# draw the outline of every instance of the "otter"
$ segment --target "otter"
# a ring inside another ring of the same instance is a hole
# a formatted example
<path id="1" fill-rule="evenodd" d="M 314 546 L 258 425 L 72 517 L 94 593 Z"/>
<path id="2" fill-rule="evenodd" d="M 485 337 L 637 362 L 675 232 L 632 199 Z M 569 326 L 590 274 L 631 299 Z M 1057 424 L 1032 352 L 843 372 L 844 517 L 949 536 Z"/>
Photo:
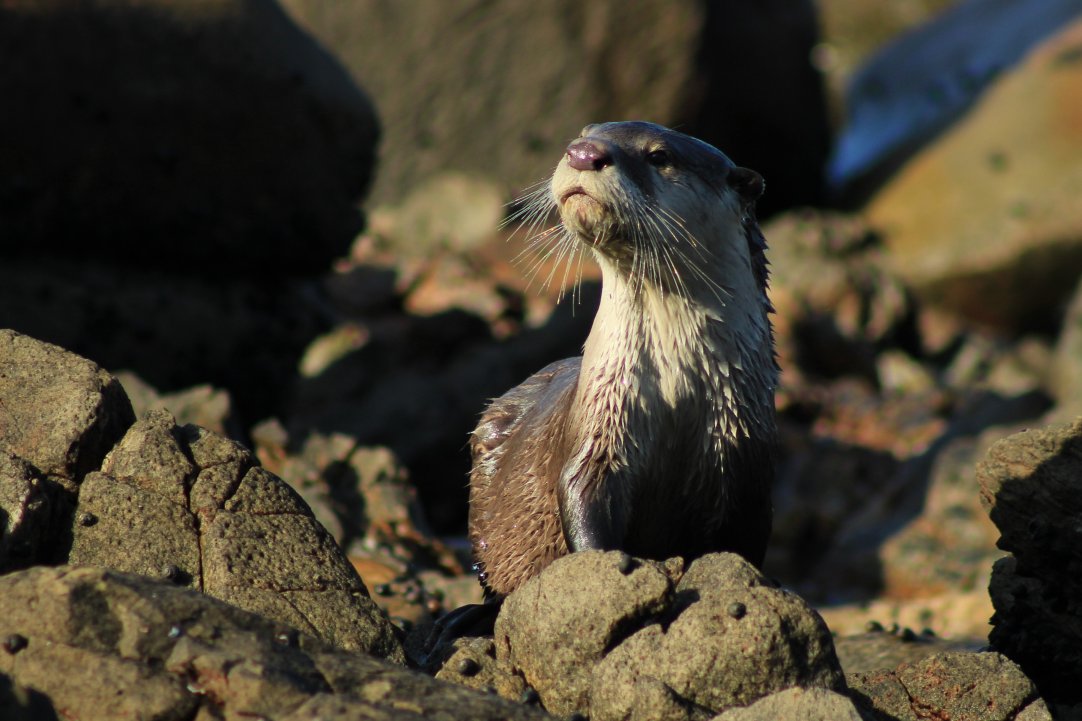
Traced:
<path id="1" fill-rule="evenodd" d="M 602 270 L 602 298 L 581 356 L 552 363 L 489 404 L 472 435 L 468 532 L 479 577 L 489 599 L 498 600 L 565 554 L 586 549 L 620 550 L 643 558 L 695 557 L 713 551 L 735 551 L 760 567 L 772 524 L 771 490 L 776 432 L 774 397 L 778 377 L 767 287 L 766 243 L 756 221 L 755 203 L 765 187 L 759 173 L 735 165 L 725 154 L 703 141 L 655 124 L 637 121 L 590 124 L 568 146 L 548 185 L 526 197 L 521 216 L 536 226 L 555 207 L 561 223 L 534 238 L 563 257 L 579 248 L 591 252 Z"/>

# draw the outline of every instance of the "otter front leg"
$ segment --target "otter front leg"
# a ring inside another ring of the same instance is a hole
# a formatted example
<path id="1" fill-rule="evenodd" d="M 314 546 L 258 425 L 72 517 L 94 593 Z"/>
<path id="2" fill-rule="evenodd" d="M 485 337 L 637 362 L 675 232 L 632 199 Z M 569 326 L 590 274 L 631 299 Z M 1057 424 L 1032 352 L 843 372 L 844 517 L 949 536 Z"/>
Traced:
<path id="1" fill-rule="evenodd" d="M 622 550 L 626 536 L 629 513 L 629 499 L 618 497 L 621 484 L 613 476 L 588 479 L 580 473 L 564 472 L 558 485 L 558 496 L 561 521 L 567 545 L 571 553 L 587 549 L 610 550 Z"/>

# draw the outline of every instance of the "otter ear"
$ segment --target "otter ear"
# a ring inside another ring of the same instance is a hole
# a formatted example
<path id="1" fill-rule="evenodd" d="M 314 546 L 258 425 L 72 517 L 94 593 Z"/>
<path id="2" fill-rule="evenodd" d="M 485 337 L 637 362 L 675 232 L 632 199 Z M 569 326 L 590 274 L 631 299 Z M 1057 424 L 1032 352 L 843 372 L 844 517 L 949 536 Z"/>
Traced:
<path id="1" fill-rule="evenodd" d="M 752 203 L 760 197 L 764 190 L 764 180 L 760 174 L 750 169 L 738 166 L 732 168 L 729 172 L 726 179 L 728 184 L 748 203 Z"/>

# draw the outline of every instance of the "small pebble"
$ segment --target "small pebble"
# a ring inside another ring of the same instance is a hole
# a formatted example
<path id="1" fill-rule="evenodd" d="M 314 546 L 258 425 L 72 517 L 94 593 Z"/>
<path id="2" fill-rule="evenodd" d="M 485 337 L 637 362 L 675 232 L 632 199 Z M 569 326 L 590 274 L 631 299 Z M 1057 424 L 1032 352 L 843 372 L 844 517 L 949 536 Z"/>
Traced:
<path id="1" fill-rule="evenodd" d="M 733 602 L 728 607 L 727 611 L 730 616 L 731 617 L 738 620 L 744 617 L 746 613 L 746 606 L 741 602 Z"/>
<path id="2" fill-rule="evenodd" d="M 538 693 L 533 687 L 527 687 L 522 693 L 520 697 L 520 702 L 529 705 L 536 705 L 541 700 Z"/>
<path id="3" fill-rule="evenodd" d="M 15 654 L 27 647 L 28 643 L 28 639 L 24 636 L 16 633 L 6 637 L 0 645 L 8 654 Z"/>
<path id="4" fill-rule="evenodd" d="M 92 513 L 88 512 L 79 513 L 78 521 L 81 526 L 88 527 L 95 525 L 99 519 Z"/>
<path id="5" fill-rule="evenodd" d="M 910 628 L 907 627 L 901 630 L 901 639 L 906 642 L 913 642 L 917 640 L 917 634 Z"/>
<path id="6" fill-rule="evenodd" d="M 884 631 L 884 627 L 879 621 L 873 620 L 869 620 L 865 625 L 865 631 L 871 633 L 880 632 Z"/>
<path id="7" fill-rule="evenodd" d="M 932 638 L 936 637 L 936 632 L 932 628 L 926 627 L 921 630 L 921 635 L 927 637 Z"/>
<path id="8" fill-rule="evenodd" d="M 897 635 L 900 629 L 899 623 L 894 622 L 896 623 L 892 623 L 888 629 L 888 632 L 893 635 Z"/>
<path id="9" fill-rule="evenodd" d="M 182 574 L 182 570 L 177 566 L 173 564 L 167 564 L 162 567 L 161 573 L 163 578 L 174 583 L 180 581 Z"/>
<path id="10" fill-rule="evenodd" d="M 617 564 L 617 568 L 621 574 L 628 575 L 634 568 L 634 560 L 628 553 L 621 553 Z"/>
<path id="11" fill-rule="evenodd" d="M 481 668 L 480 664 L 473 658 L 469 657 L 465 657 L 459 661 L 456 667 L 457 672 L 463 676 L 467 677 L 471 677 L 477 674 Z"/>

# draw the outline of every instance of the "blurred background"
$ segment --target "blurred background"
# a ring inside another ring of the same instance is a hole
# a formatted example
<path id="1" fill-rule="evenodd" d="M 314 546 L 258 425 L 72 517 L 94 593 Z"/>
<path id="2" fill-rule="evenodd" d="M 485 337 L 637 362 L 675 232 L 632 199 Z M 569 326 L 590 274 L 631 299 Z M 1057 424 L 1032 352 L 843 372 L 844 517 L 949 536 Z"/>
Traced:
<path id="1" fill-rule="evenodd" d="M 579 353 L 599 290 L 593 269 L 583 268 L 581 290 L 559 302 L 561 268 L 552 284 L 529 283 L 515 260 L 526 238 L 500 226 L 513 199 L 547 177 L 583 124 L 608 120 L 648 119 L 703 138 L 767 179 L 759 216 L 769 243 L 782 383 L 777 403 L 783 431 L 774 536 L 766 570 L 822 608 L 833 631 L 860 630 L 869 618 L 889 619 L 961 639 L 984 639 L 992 610 L 986 590 L 998 533 L 981 507 L 973 468 L 992 442 L 1019 428 L 1082 415 L 1082 3 L 1078 0 L 769 0 L 754 3 L 701 0 L 460 0 L 2 0 L 0 12 L 0 324 L 83 354 L 120 376 L 138 412 L 158 406 L 254 447 L 265 465 L 297 487 L 395 616 L 410 621 L 479 596 L 464 549 L 468 436 L 484 404 L 552 360 Z"/>

